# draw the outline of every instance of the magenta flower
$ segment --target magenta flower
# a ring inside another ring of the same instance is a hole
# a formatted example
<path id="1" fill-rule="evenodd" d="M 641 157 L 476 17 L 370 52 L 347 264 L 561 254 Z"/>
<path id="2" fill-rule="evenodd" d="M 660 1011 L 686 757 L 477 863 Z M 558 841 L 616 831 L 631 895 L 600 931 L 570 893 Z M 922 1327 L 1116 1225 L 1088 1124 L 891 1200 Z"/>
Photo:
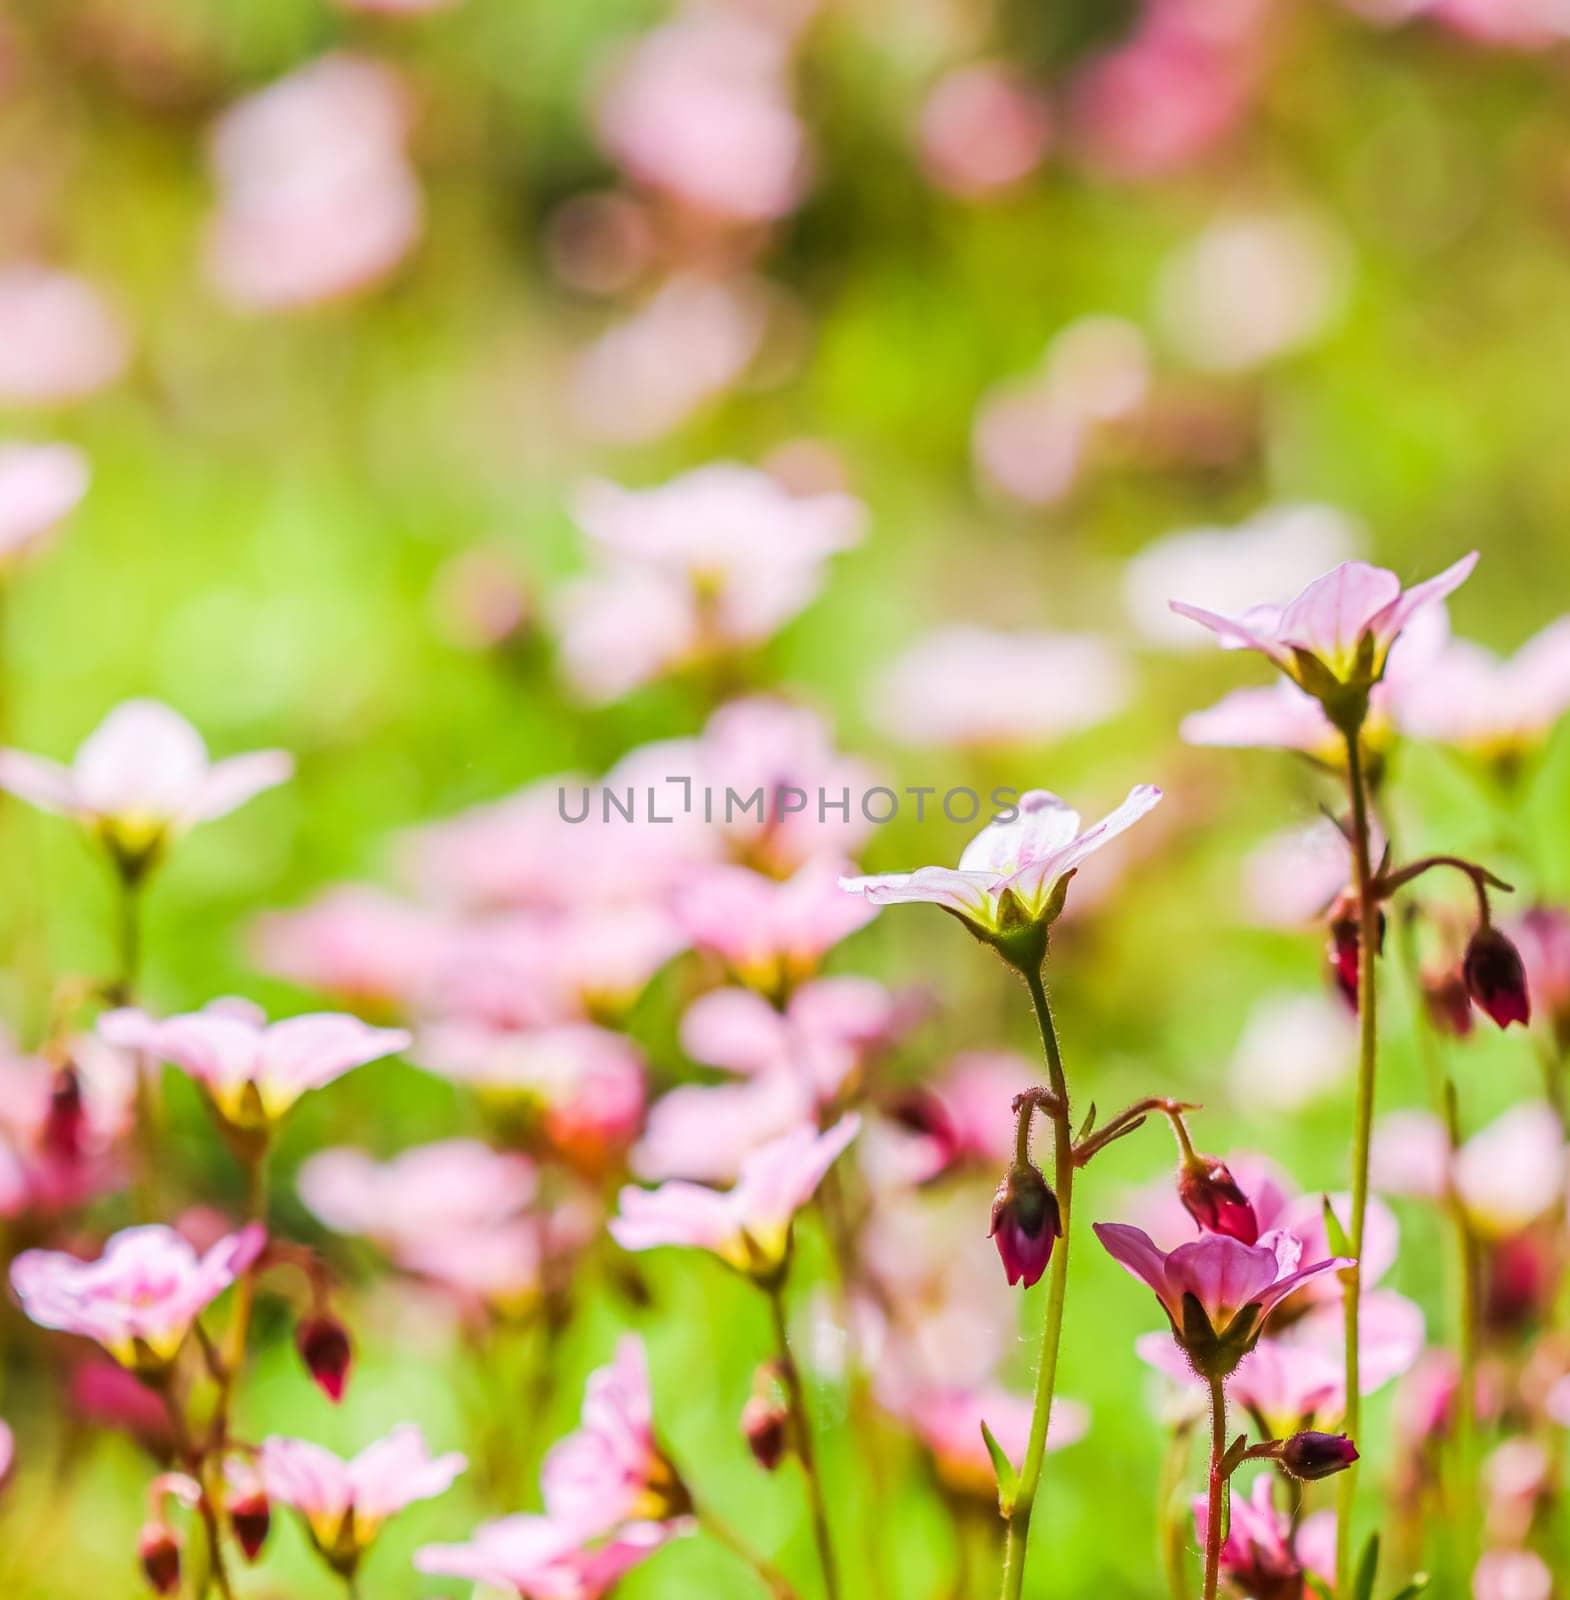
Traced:
<path id="1" fill-rule="evenodd" d="M 482 1525 L 467 1545 L 426 1545 L 415 1552 L 414 1565 L 421 1572 L 469 1580 L 536 1600 L 600 1600 L 629 1572 L 674 1536 L 669 1525 L 647 1522 L 632 1523 L 603 1538 L 547 1516 L 519 1515 Z"/>
<path id="2" fill-rule="evenodd" d="M 12 1262 L 10 1282 L 27 1316 L 40 1326 L 96 1340 L 123 1365 L 142 1372 L 160 1372 L 173 1361 L 198 1315 L 255 1262 L 266 1241 L 265 1230 L 257 1223 L 221 1240 L 200 1257 L 187 1240 L 166 1225 L 148 1225 L 124 1229 L 111 1237 L 97 1261 L 85 1261 L 61 1252 L 29 1249 Z"/>
<path id="3" fill-rule="evenodd" d="M 997 1189 L 992 1206 L 989 1233 L 1000 1255 L 1010 1287 L 1022 1281 L 1027 1288 L 1035 1286 L 1046 1270 L 1056 1241 L 1063 1233 L 1058 1199 L 1032 1162 L 1012 1164 Z"/>
<path id="4" fill-rule="evenodd" d="M 85 457 L 77 450 L 65 444 L 0 443 L 0 572 L 39 547 L 85 496 L 91 474 Z"/>
<path id="5" fill-rule="evenodd" d="M 1263 654 L 1306 691 L 1325 704 L 1333 721 L 1339 720 L 1339 706 L 1348 693 L 1365 693 L 1383 677 L 1390 650 L 1405 627 L 1426 609 L 1442 601 L 1466 579 L 1478 560 L 1475 551 L 1430 580 L 1404 591 L 1395 573 L 1360 562 L 1346 562 L 1311 584 L 1286 606 L 1262 605 L 1234 619 L 1175 599 L 1171 609 L 1213 630 L 1225 648 L 1251 649 Z"/>
<path id="6" fill-rule="evenodd" d="M 169 842 L 194 825 L 226 815 L 258 793 L 284 782 L 292 774 L 292 758 L 280 751 L 264 751 L 212 763 L 198 732 L 178 712 L 151 700 L 131 700 L 117 707 L 80 747 L 70 768 L 13 749 L 0 750 L 0 786 L 41 809 L 73 816 L 101 837 L 126 871 L 146 870 Z"/>
<path id="7" fill-rule="evenodd" d="M 956 916 L 990 944 L 1033 931 L 1042 932 L 1060 913 L 1070 880 L 1087 858 L 1150 811 L 1161 799 L 1161 790 L 1145 784 L 1132 789 L 1123 804 L 1099 822 L 1081 832 L 1079 815 L 1047 790 L 1031 790 L 1021 796 L 1013 817 L 992 822 L 965 847 L 957 869 L 929 866 L 911 872 L 842 879 L 841 886 L 848 893 L 862 895 L 873 904 L 932 903 Z"/>
<path id="8" fill-rule="evenodd" d="M 110 1043 L 174 1063 L 202 1087 L 217 1115 L 232 1128 L 251 1130 L 271 1128 L 305 1092 L 324 1087 L 355 1068 L 406 1049 L 411 1036 L 402 1030 L 377 1029 L 343 1013 L 305 1014 L 268 1025 L 258 1008 L 233 999 L 214 1002 L 204 1010 L 159 1021 L 131 1008 L 109 1013 L 100 1020 L 100 1033 Z"/>
<path id="9" fill-rule="evenodd" d="M 1242 1595 L 1294 1597 L 1308 1592 L 1303 1580 L 1306 1572 L 1328 1585 L 1334 1583 L 1335 1555 L 1335 1513 L 1320 1511 L 1294 1526 L 1294 1519 L 1273 1506 L 1274 1478 L 1268 1471 L 1256 1478 L 1248 1495 L 1231 1495 L 1230 1521 L 1221 1553 L 1221 1575 Z M 1196 1538 L 1202 1548 L 1207 1542 L 1208 1504 L 1201 1495 L 1194 1502 Z"/>
<path id="10" fill-rule="evenodd" d="M 272 1435 L 263 1442 L 257 1464 L 265 1492 L 272 1502 L 291 1507 L 303 1518 L 313 1543 L 331 1567 L 340 1574 L 351 1575 L 387 1520 L 411 1503 L 443 1494 L 468 1465 L 464 1455 L 453 1453 L 431 1458 L 419 1427 L 404 1423 L 348 1461 L 315 1443 Z"/>
<path id="11" fill-rule="evenodd" d="M 810 1126 L 801 1126 L 753 1152 L 744 1163 L 735 1187 L 724 1193 L 676 1179 L 650 1191 L 628 1186 L 620 1192 L 620 1213 L 609 1225 L 612 1235 L 625 1250 L 636 1251 L 670 1245 L 708 1249 L 737 1271 L 766 1281 L 777 1277 L 789 1259 L 794 1216 L 816 1190 L 828 1169 L 859 1132 L 860 1118 L 852 1113 L 821 1134 Z"/>
<path id="12" fill-rule="evenodd" d="M 1354 1264 L 1347 1258 L 1329 1258 L 1301 1268 L 1302 1244 L 1293 1234 L 1278 1230 L 1267 1234 L 1254 1246 L 1221 1234 L 1207 1234 L 1168 1253 L 1161 1250 L 1142 1229 L 1122 1224 L 1096 1223 L 1093 1232 L 1116 1260 L 1155 1292 L 1178 1340 L 1199 1370 L 1218 1377 L 1231 1373 L 1258 1337 L 1276 1304 L 1318 1276 Z"/>

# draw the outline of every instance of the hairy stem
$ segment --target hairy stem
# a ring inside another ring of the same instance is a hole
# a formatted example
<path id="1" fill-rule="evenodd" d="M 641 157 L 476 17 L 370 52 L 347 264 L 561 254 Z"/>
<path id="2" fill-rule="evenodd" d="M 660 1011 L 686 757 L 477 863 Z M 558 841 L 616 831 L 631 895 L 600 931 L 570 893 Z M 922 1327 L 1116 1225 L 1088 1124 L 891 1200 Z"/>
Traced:
<path id="1" fill-rule="evenodd" d="M 1038 1020 L 1054 1098 L 1055 1183 L 1062 1233 L 1051 1262 L 1030 1437 L 1007 1527 L 1001 1600 L 1018 1600 L 1022 1593 L 1030 1524 L 1041 1477 L 1055 1384 L 1066 1291 L 1075 1164 L 1068 1095 L 1060 1048 L 1049 1001 L 1039 969 L 1031 968 L 1024 973 Z"/>
<path id="2" fill-rule="evenodd" d="M 825 1593 L 829 1600 L 837 1600 L 840 1592 L 823 1488 L 801 1373 L 789 1345 L 782 1283 L 768 1289 L 780 1374 L 790 1409 L 797 1450 L 805 1478 L 814 1539 L 822 1572 Z"/>
<path id="3" fill-rule="evenodd" d="M 1219 1585 L 1220 1559 L 1225 1529 L 1225 1508 L 1228 1479 L 1224 1466 L 1226 1447 L 1226 1405 L 1223 1379 L 1213 1378 L 1209 1381 L 1211 1428 L 1211 1447 L 1208 1491 L 1203 1600 L 1216 1600 Z"/>
<path id="4" fill-rule="evenodd" d="M 1359 945 L 1358 990 L 1359 1042 L 1352 1172 L 1352 1198 L 1349 1236 L 1352 1256 L 1361 1263 L 1369 1181 L 1369 1157 L 1375 1094 L 1377 1051 L 1376 967 L 1380 911 L 1373 892 L 1369 805 L 1360 733 L 1353 730 L 1346 735 L 1355 883 L 1359 899 Z M 1359 1347 L 1361 1268 L 1356 1264 L 1347 1270 L 1344 1293 L 1345 1341 L 1346 1432 L 1355 1439 L 1360 1435 Z M 1357 1468 L 1354 1464 L 1339 1475 L 1337 1502 L 1337 1583 L 1350 1583 L 1353 1517 L 1356 1503 Z"/>

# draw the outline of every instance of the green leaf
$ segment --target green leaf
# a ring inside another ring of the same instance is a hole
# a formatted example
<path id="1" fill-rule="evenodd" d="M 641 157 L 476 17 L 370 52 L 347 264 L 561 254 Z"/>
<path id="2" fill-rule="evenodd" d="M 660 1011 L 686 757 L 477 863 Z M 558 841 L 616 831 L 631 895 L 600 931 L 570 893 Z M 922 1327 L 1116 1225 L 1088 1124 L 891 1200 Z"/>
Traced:
<path id="1" fill-rule="evenodd" d="M 1085 1139 L 1092 1130 L 1095 1124 L 1097 1108 L 1093 1101 L 1089 1108 L 1088 1113 L 1076 1137 L 1076 1142 Z"/>
<path id="2" fill-rule="evenodd" d="M 981 1431 L 993 1468 L 998 1488 L 999 1511 L 1005 1518 L 1011 1515 L 1018 1486 L 1017 1472 L 1005 1452 L 992 1433 L 986 1422 L 981 1420 Z"/>
<path id="3" fill-rule="evenodd" d="M 1410 1582 L 1393 1596 L 1391 1600 L 1413 1600 L 1427 1589 L 1431 1581 L 1429 1573 L 1416 1573 Z"/>
<path id="4" fill-rule="evenodd" d="M 1351 1600 L 1372 1600 L 1374 1585 L 1376 1580 L 1380 1549 L 1380 1540 L 1377 1532 L 1369 1535 L 1357 1564 L 1355 1581 L 1351 1593 Z"/>
<path id="5" fill-rule="evenodd" d="M 1310 1573 L 1304 1573 L 1304 1580 L 1318 1600 L 1334 1600 L 1333 1592 L 1328 1584 L 1316 1576 Z"/>
<path id="6" fill-rule="evenodd" d="M 1322 1198 L 1322 1209 L 1328 1244 L 1331 1254 L 1335 1256 L 1349 1256 L 1353 1254 L 1351 1242 L 1334 1211 L 1328 1195 Z"/>

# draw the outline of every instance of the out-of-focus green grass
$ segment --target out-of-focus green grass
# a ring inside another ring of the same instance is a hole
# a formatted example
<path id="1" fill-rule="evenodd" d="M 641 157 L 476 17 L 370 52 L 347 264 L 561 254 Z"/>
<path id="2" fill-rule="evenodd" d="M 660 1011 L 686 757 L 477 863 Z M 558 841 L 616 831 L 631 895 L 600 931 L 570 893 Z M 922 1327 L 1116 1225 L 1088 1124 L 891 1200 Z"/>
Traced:
<path id="1" fill-rule="evenodd" d="M 61 757 L 122 697 L 152 693 L 189 713 L 221 753 L 279 743 L 299 754 L 299 780 L 184 844 L 151 900 L 146 993 L 155 1006 L 181 1009 L 237 989 L 279 1006 L 305 1001 L 248 968 L 246 919 L 348 875 L 380 875 L 394 831 L 569 766 L 601 767 L 636 741 L 692 729 L 697 708 L 672 690 L 584 715 L 543 678 L 521 679 L 447 644 L 433 622 L 429 582 L 444 558 L 474 541 L 499 537 L 543 583 L 577 559 L 562 491 L 590 467 L 644 482 L 717 455 L 749 458 L 799 433 L 832 440 L 873 512 L 873 536 L 773 652 L 782 680 L 824 700 L 852 743 L 866 738 L 861 695 L 871 670 L 925 625 L 944 618 L 1116 628 L 1118 560 L 1174 525 L 1242 516 L 1269 497 L 1325 498 L 1365 518 L 1376 553 L 1416 577 L 1476 544 L 1485 560 L 1452 607 L 1459 630 L 1507 647 L 1563 608 L 1570 572 L 1570 457 L 1563 445 L 1570 346 L 1570 117 L 1557 71 L 1409 32 L 1387 37 L 1308 5 L 1282 20 L 1283 68 L 1250 132 L 1221 166 L 1159 188 L 1101 188 L 1056 168 L 1014 201 L 976 210 L 932 194 L 913 174 L 905 140 L 921 69 L 848 16 L 823 29 L 805 111 L 819 131 L 821 181 L 770 270 L 802 295 L 811 339 L 788 382 L 727 400 L 658 448 L 592 451 L 566 425 L 559 396 L 565 351 L 599 316 L 546 281 L 539 226 L 552 200 L 606 176 L 580 115 L 586 81 L 607 40 L 654 17 L 649 4 L 474 1 L 416 26 L 354 24 L 311 0 L 145 0 L 138 27 L 188 30 L 202 67 L 190 102 L 150 110 L 65 45 L 90 5 L 18 4 L 19 25 L 59 55 L 45 94 L 0 110 L 0 168 L 41 156 L 64 166 L 61 255 L 113 288 L 138 333 L 134 374 L 110 395 L 61 415 L 0 422 L 79 442 L 94 462 L 94 488 L 66 537 L 6 595 L 6 739 Z M 1137 711 L 1010 774 L 1095 800 L 1152 777 L 1201 822 L 1133 875 L 1106 915 L 1063 936 L 1054 984 L 1073 1077 L 1100 1105 L 1167 1089 L 1210 1100 L 1209 1147 L 1264 1145 L 1310 1189 L 1342 1181 L 1346 1115 L 1335 1100 L 1291 1121 L 1227 1104 L 1221 1073 L 1251 999 L 1273 983 L 1318 981 L 1315 941 L 1241 930 L 1237 873 L 1245 846 L 1279 823 L 1311 818 L 1320 792 L 1287 758 L 1182 751 L 1175 721 L 1245 674 L 1209 655 L 1147 675 Z M 1158 262 L 1227 200 L 1306 197 L 1346 230 L 1357 262 L 1347 314 L 1320 344 L 1254 381 L 1263 445 L 1234 467 L 1205 475 L 1110 471 L 1051 514 L 1018 516 L 977 498 L 967 459 L 968 427 L 981 392 L 1034 362 L 1053 331 L 1090 310 L 1146 320 Z M 322 49 L 348 42 L 398 61 L 417 84 L 429 234 L 408 271 L 363 304 L 286 319 L 242 319 L 216 306 L 195 267 L 207 192 L 199 138 L 211 110 Z M 1083 1236 L 1059 1388 L 1093 1408 L 1090 1438 L 1050 1465 L 1032 1593 L 1116 1597 L 1159 1592 L 1151 1509 L 1162 1439 L 1130 1341 L 1158 1315 Z M 626 1308 L 593 1306 L 575 1333 L 554 1416 L 526 1417 L 525 1348 L 501 1352 L 513 1389 L 485 1388 L 473 1365 L 397 1336 L 370 1302 L 361 1310 L 361 1368 L 339 1413 L 305 1383 L 278 1322 L 246 1396 L 242 1424 L 355 1447 L 408 1416 L 444 1445 L 562 1432 Z M 705 1261 L 653 1261 L 649 1343 L 663 1427 L 719 1508 L 798 1567 L 808 1555 L 793 1482 L 754 1473 L 734 1428 L 767 1327 L 747 1292 Z M 107 968 L 108 883 L 69 827 L 9 805 L 0 813 L 6 1010 L 26 1035 L 59 974 Z M 105 1442 L 55 1483 L 25 1472 L 0 1534 L 54 1552 L 16 1600 L 127 1593 L 143 1469 L 127 1446 Z M 1498 852 L 1536 889 L 1565 892 L 1570 769 L 1561 739 L 1519 810 L 1490 814 L 1453 760 L 1416 752 L 1403 764 L 1397 802 L 1412 839 Z M 912 1047 L 917 1062 L 958 1044 L 1031 1043 L 1023 997 L 945 920 L 887 917 L 841 952 L 840 967 L 933 983 L 951 1000 Z M 384 1151 L 474 1124 L 458 1096 L 407 1067 L 372 1067 L 301 1108 L 281 1151 L 280 1217 L 306 1229 L 286 1176 L 308 1148 L 352 1138 Z M 852 1576 L 854 1596 L 943 1594 L 953 1535 L 913 1470 L 875 1531 L 885 1578 Z M 370 1595 L 458 1593 L 410 1574 L 407 1551 L 500 1511 L 465 1485 L 394 1523 L 368 1569 Z M 630 1600 L 751 1592 L 728 1560 L 696 1541 L 667 1551 L 625 1584 Z M 1468 1048 L 1463 1089 L 1473 1118 L 1532 1090 L 1526 1047 L 1491 1035 Z M 834 1507 L 853 1576 L 867 1490 L 855 1433 L 831 1426 L 826 1451 Z M 1117 1147 L 1088 1181 L 1081 1220 L 1116 1214 L 1118 1189 L 1168 1162 L 1154 1135 Z M 232 1202 L 236 1182 L 193 1102 L 176 1092 L 177 1162 Z M 1444 1325 L 1438 1231 L 1414 1215 L 1397 1279 Z M 294 1528 L 282 1527 L 252 1596 L 328 1594 Z M 961 830 L 895 827 L 867 852 L 876 867 L 954 858 Z M 0 1402 L 27 1450 L 51 1449 L 42 1396 L 7 1385 Z M 962 781 L 962 762 L 881 752 L 900 782 Z M 1397 1031 L 1384 1103 L 1421 1097 L 1420 1071 Z"/>

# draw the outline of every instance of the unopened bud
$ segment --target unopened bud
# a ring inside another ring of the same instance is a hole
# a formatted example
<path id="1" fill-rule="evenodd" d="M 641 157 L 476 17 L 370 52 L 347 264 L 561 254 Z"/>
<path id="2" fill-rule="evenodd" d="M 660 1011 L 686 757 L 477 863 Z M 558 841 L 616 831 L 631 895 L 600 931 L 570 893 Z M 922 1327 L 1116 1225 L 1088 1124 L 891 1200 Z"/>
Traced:
<path id="1" fill-rule="evenodd" d="M 161 1596 L 178 1592 L 181 1573 L 181 1563 L 179 1545 L 171 1529 L 163 1522 L 150 1522 L 142 1528 L 139 1538 L 139 1558 L 145 1578 L 152 1589 Z"/>
<path id="2" fill-rule="evenodd" d="M 1291 1436 L 1282 1445 L 1278 1459 L 1287 1472 L 1296 1478 L 1310 1481 L 1330 1476 L 1346 1469 L 1359 1459 L 1359 1453 L 1347 1435 L 1303 1430 Z"/>
<path id="3" fill-rule="evenodd" d="M 318 1313 L 302 1319 L 296 1328 L 296 1346 L 308 1372 L 326 1396 L 335 1404 L 342 1400 L 352 1359 L 352 1346 L 347 1330 L 338 1319 L 327 1313 Z"/>
<path id="4" fill-rule="evenodd" d="M 227 1502 L 228 1516 L 235 1538 L 248 1562 L 253 1562 L 258 1558 L 270 1532 L 271 1520 L 270 1501 L 258 1482 L 254 1487 L 231 1493 Z"/>
<path id="5" fill-rule="evenodd" d="M 1422 976 L 1422 989 L 1425 1008 L 1432 1023 L 1439 1031 L 1457 1037 L 1465 1037 L 1471 1033 L 1474 1019 L 1471 994 L 1464 973 L 1455 967 L 1427 973 Z"/>
<path id="6" fill-rule="evenodd" d="M 1473 1000 L 1502 1030 L 1514 1021 L 1526 1026 L 1530 1018 L 1530 1004 L 1525 971 L 1520 953 L 1510 939 L 1491 924 L 1484 924 L 1475 931 L 1468 945 L 1463 964 L 1465 982 Z"/>
<path id="7" fill-rule="evenodd" d="M 1350 891 L 1344 891 L 1334 902 L 1328 915 L 1329 937 L 1328 955 L 1336 986 L 1350 1007 L 1356 1011 L 1358 1003 L 1361 939 L 1361 917 L 1358 897 Z M 1386 919 L 1383 910 L 1378 913 L 1376 953 L 1383 948 Z"/>
<path id="8" fill-rule="evenodd" d="M 42 1131 L 42 1143 L 51 1154 L 65 1160 L 73 1160 L 81 1154 L 86 1120 L 80 1079 L 74 1066 L 67 1062 L 56 1073 L 51 1087 L 47 1112 Z"/>
<path id="9" fill-rule="evenodd" d="M 747 1402 L 741 1416 L 741 1428 L 754 1458 L 765 1471 L 774 1472 L 785 1458 L 789 1444 L 789 1412 L 779 1399 L 755 1393 Z"/>
<path id="10" fill-rule="evenodd" d="M 1178 1172 L 1178 1193 L 1184 1207 L 1202 1230 L 1236 1239 L 1247 1245 L 1255 1245 L 1259 1236 L 1258 1221 L 1251 1203 L 1223 1163 L 1212 1156 L 1198 1155 L 1185 1161 Z"/>
<path id="11" fill-rule="evenodd" d="M 1061 1218 L 1058 1200 L 1038 1169 L 1028 1161 L 1011 1166 L 995 1193 L 989 1235 L 994 1239 L 1010 1285 L 1022 1282 L 1027 1288 L 1037 1283 L 1047 1268 L 1056 1239 L 1062 1235 Z"/>

